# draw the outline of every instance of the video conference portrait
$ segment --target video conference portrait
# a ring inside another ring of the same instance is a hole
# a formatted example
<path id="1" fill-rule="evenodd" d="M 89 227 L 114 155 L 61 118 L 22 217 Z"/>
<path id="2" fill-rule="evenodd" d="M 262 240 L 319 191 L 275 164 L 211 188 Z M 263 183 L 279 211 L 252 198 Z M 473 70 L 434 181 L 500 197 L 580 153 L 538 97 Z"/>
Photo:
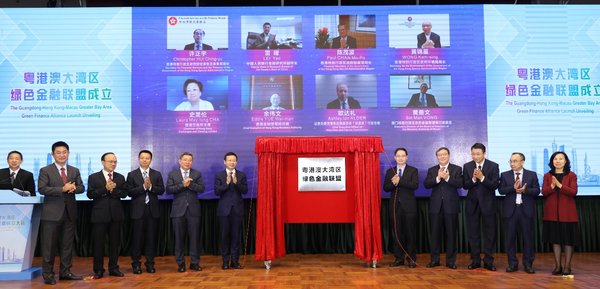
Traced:
<path id="1" fill-rule="evenodd" d="M 315 27 L 315 48 L 320 49 L 345 49 L 376 48 L 376 15 L 315 15 L 314 23 Z"/>
<path id="2" fill-rule="evenodd" d="M 229 47 L 229 16 L 168 16 L 166 25 L 167 29 L 167 41 L 166 45 L 168 50 L 227 50 Z"/>
<path id="3" fill-rule="evenodd" d="M 249 110 L 296 110 L 303 109 L 303 75 L 251 75 L 242 77 L 241 92 L 241 103 L 242 109 Z"/>
<path id="4" fill-rule="evenodd" d="M 284 49 L 302 49 L 303 45 L 302 36 L 302 15 L 276 15 L 268 16 L 260 15 L 258 16 L 241 16 L 241 37 L 242 49 L 253 50 Z"/>

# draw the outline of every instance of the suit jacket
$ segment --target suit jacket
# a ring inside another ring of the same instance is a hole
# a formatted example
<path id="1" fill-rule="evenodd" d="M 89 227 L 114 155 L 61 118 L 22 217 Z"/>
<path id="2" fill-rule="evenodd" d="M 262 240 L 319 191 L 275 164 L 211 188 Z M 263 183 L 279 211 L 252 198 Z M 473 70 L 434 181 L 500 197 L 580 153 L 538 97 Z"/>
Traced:
<path id="1" fill-rule="evenodd" d="M 139 168 L 138 168 L 128 173 L 127 178 L 128 195 L 132 198 L 131 203 L 131 219 L 138 219 L 142 218 L 146 206 L 149 206 L 150 213 L 153 218 L 159 218 L 159 203 L 158 196 L 165 192 L 164 182 L 160 172 L 151 168 L 148 169 L 148 175 L 152 184 L 150 190 L 146 190 L 143 185 L 144 181 L 143 175 Z M 145 204 L 146 195 L 148 195 L 149 199 L 148 205 Z"/>
<path id="2" fill-rule="evenodd" d="M 483 182 L 477 180 L 473 183 L 473 173 L 476 167 L 476 163 L 473 161 L 466 163 L 463 168 L 463 185 L 464 189 L 468 190 L 466 200 L 466 212 L 469 214 L 473 214 L 476 210 L 477 206 L 479 206 L 483 215 L 489 215 L 496 214 L 495 195 L 495 191 L 499 185 L 499 168 L 498 164 L 485 158 L 485 161 L 482 170 L 485 177 Z"/>
<path id="3" fill-rule="evenodd" d="M 201 173 L 193 169 L 189 169 L 189 177 L 193 179 L 193 180 L 187 188 L 183 187 L 183 177 L 179 167 L 168 174 L 167 193 L 174 195 L 170 217 L 181 217 L 185 215 L 186 208 L 188 208 L 192 216 L 200 217 L 200 205 L 197 196 L 197 194 L 204 192 L 205 187 L 202 181 Z"/>
<path id="4" fill-rule="evenodd" d="M 409 102 L 406 106 L 407 107 L 413 108 L 420 107 L 420 93 L 415 93 L 417 94 L 413 94 Z M 427 107 L 431 108 L 435 108 L 439 107 L 437 103 L 434 95 L 426 93 L 426 95 L 425 93 L 427 103 Z"/>
<path id="5" fill-rule="evenodd" d="M 40 169 L 38 180 L 38 192 L 42 195 L 44 195 L 44 202 L 42 206 L 42 213 L 41 220 L 46 221 L 59 221 L 65 212 L 66 209 L 69 218 L 74 222 L 77 218 L 77 206 L 75 194 L 83 193 L 85 189 L 78 169 L 67 164 L 67 182 L 74 182 L 76 186 L 74 193 L 67 193 L 62 191 L 63 185 L 64 185 L 59 171 L 54 163 Z"/>
<path id="6" fill-rule="evenodd" d="M 348 35 L 346 41 L 346 46 L 348 47 L 341 47 L 341 36 L 340 36 L 333 38 L 332 43 L 332 47 L 330 48 L 336 49 L 340 49 L 340 48 L 344 49 L 349 48 L 349 49 L 353 49 L 357 48 L 357 42 L 356 38 L 353 37 Z"/>
<path id="7" fill-rule="evenodd" d="M 184 50 L 195 50 L 195 43 L 191 43 L 186 45 L 185 44 Z M 213 47 L 204 43 L 202 43 L 202 50 L 213 50 Z"/>
<path id="8" fill-rule="evenodd" d="M 250 49 L 277 49 L 277 44 L 275 40 L 276 36 L 275 34 L 269 34 L 269 36 L 267 39 L 265 33 L 260 33 L 254 42 L 251 46 Z M 269 41 L 270 36 L 272 36 L 273 41 Z"/>
<path id="9" fill-rule="evenodd" d="M 244 207 L 243 203 L 242 194 L 246 194 L 248 192 L 247 179 L 244 173 L 236 169 L 235 171 L 235 175 L 237 179 L 237 184 L 234 184 L 233 181 L 227 184 L 227 174 L 226 170 L 222 170 L 215 175 L 214 186 L 215 194 L 220 197 L 217 209 L 217 216 L 228 216 L 232 210 L 236 216 L 243 216 Z"/>
<path id="10" fill-rule="evenodd" d="M 87 197 L 93 200 L 93 204 L 90 221 L 93 223 L 107 223 L 113 221 L 121 221 L 125 220 L 122 204 L 120 199 L 127 197 L 127 188 L 126 181 L 123 175 L 113 171 L 112 179 L 116 184 L 116 186 L 111 193 L 106 188 L 106 180 L 102 170 L 93 174 L 88 177 L 88 184 Z"/>
<path id="11" fill-rule="evenodd" d="M 396 174 L 397 165 L 387 170 L 384 180 L 384 191 L 391 193 L 391 198 L 390 205 L 394 206 L 394 201 L 399 202 L 399 204 L 404 211 L 408 213 L 417 213 L 417 207 L 415 195 L 415 191 L 418 187 L 418 172 L 417 168 L 407 165 L 406 165 L 399 182 L 397 186 L 393 184 L 391 179 Z"/>
<path id="12" fill-rule="evenodd" d="M 443 204 L 443 212 L 447 214 L 457 214 L 459 211 L 459 195 L 458 188 L 462 188 L 462 170 L 459 166 L 449 163 L 446 167 L 449 173 L 449 180 L 441 179 L 439 183 L 436 180 L 440 168 L 439 164 L 428 169 L 427 175 L 424 184 L 425 188 L 433 190 L 429 201 L 429 213 L 440 213 Z"/>
<path id="13" fill-rule="evenodd" d="M 359 101 L 358 101 L 352 97 L 347 97 L 347 102 L 350 109 L 360 109 L 361 107 Z M 336 99 L 335 99 L 327 104 L 326 108 L 329 109 L 340 109 L 340 103 L 337 97 Z"/>
<path id="14" fill-rule="evenodd" d="M 32 173 L 24 169 L 20 168 L 18 172 L 15 176 L 15 179 L 13 183 L 11 183 L 10 170 L 9 168 L 0 169 L 0 189 L 12 190 L 14 188 L 21 190 L 30 192 L 31 196 L 35 196 L 35 182 Z"/>
<path id="15" fill-rule="evenodd" d="M 529 218 L 533 218 L 535 215 L 535 206 L 536 198 L 540 193 L 540 187 L 537 175 L 535 172 L 524 169 L 521 178 L 521 185 L 528 184 L 523 194 L 521 194 L 523 213 Z M 514 213 L 516 206 L 516 198 L 517 194 L 514 188 L 515 181 L 514 172 L 511 170 L 501 173 L 500 184 L 498 190 L 500 194 L 505 196 L 503 202 L 503 214 L 504 218 L 510 218 Z"/>
<path id="16" fill-rule="evenodd" d="M 430 35 L 430 41 L 431 39 L 434 43 L 434 47 L 437 48 L 441 48 L 441 44 L 440 37 L 439 35 L 433 32 L 431 32 Z M 417 46 L 418 48 L 422 48 L 423 44 L 427 41 L 425 34 L 426 33 L 421 33 L 417 35 L 417 39 L 418 41 Z"/>
<path id="17" fill-rule="evenodd" d="M 552 173 L 546 173 L 543 179 L 542 192 L 545 198 L 544 209 L 544 216 L 543 220 L 548 221 L 573 222 L 578 222 L 578 217 L 575 200 L 578 190 L 577 177 L 575 173 L 570 172 L 564 176 L 561 183 L 562 184 L 562 188 L 551 189 L 552 177 Z"/>

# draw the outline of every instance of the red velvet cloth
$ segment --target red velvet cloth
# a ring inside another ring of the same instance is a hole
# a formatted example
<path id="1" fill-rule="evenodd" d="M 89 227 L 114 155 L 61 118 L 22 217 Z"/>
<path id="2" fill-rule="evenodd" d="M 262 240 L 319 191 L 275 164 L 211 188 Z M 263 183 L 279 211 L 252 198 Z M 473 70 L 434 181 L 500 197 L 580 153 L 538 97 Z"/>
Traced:
<path id="1" fill-rule="evenodd" d="M 382 250 L 380 226 L 380 192 L 381 186 L 379 160 L 379 153 L 385 151 L 380 137 L 362 136 L 343 136 L 339 137 L 256 137 L 255 152 L 258 156 L 258 186 L 256 228 L 256 260 L 272 260 L 285 255 L 284 224 L 282 212 L 282 181 L 284 172 L 283 163 L 283 154 L 346 153 L 354 153 L 354 173 L 347 185 L 355 185 L 356 197 L 355 236 L 355 255 L 361 259 L 368 262 L 382 259 Z"/>

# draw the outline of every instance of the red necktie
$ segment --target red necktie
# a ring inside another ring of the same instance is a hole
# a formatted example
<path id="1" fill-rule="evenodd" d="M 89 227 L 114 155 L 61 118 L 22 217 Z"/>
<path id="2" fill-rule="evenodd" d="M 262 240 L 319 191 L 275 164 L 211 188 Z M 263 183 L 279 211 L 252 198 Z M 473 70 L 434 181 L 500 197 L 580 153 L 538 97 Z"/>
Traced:
<path id="1" fill-rule="evenodd" d="M 65 168 L 63 167 L 59 170 L 61 171 L 60 175 L 61 173 L 61 178 L 63 182 L 63 184 L 66 184 L 67 182 L 67 176 L 65 172 Z"/>
<path id="2" fill-rule="evenodd" d="M 112 175 L 113 174 L 109 172 L 108 175 L 110 181 L 112 181 L 113 180 Z"/>
<path id="3" fill-rule="evenodd" d="M 346 48 L 346 40 L 343 38 L 340 39 L 341 44 L 341 48 Z"/>

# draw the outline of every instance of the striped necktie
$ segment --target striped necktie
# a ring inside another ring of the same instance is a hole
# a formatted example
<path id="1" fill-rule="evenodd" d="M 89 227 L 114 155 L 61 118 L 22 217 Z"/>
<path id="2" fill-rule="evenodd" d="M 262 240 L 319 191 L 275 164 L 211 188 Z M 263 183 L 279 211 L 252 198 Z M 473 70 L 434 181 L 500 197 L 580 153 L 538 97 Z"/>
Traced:
<path id="1" fill-rule="evenodd" d="M 148 190 L 146 190 L 145 203 L 146 204 L 148 204 L 150 201 L 149 197 Z M 147 171 L 143 171 L 143 175 L 144 183 L 148 175 Z"/>

